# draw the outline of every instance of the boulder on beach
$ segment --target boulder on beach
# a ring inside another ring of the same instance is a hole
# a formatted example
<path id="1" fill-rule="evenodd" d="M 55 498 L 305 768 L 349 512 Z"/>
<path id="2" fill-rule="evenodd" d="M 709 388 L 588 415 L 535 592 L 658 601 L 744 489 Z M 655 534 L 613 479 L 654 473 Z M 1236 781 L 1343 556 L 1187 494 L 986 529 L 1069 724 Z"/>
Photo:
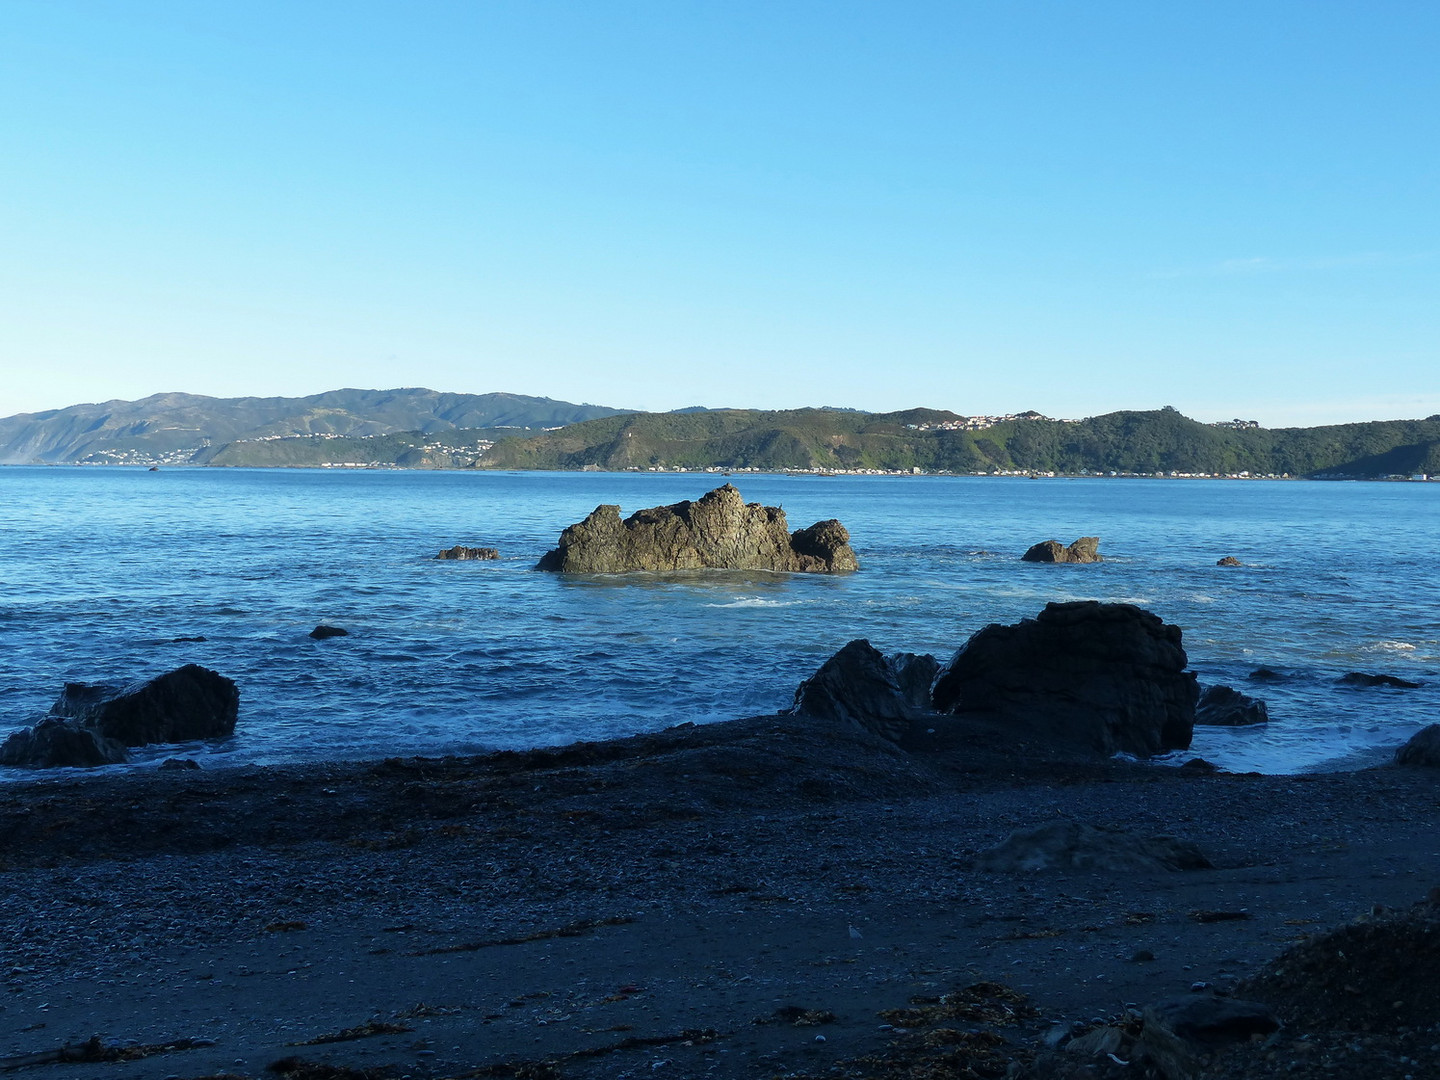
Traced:
<path id="1" fill-rule="evenodd" d="M 125 746 L 72 718 L 50 716 L 41 720 L 32 728 L 17 730 L 0 744 L 0 765 L 29 768 L 88 767 L 122 763 L 129 759 Z"/>
<path id="2" fill-rule="evenodd" d="M 1208 686 L 1201 694 L 1196 707 L 1195 724 L 1205 726 L 1243 726 L 1268 723 L 1268 710 L 1264 701 L 1250 697 L 1230 687 L 1222 685 Z"/>
<path id="3" fill-rule="evenodd" d="M 438 560 L 458 560 L 462 561 L 481 560 L 499 560 L 499 554 L 498 549 L 487 547 L 469 547 L 461 545 L 457 545 L 441 551 L 434 557 Z"/>
<path id="4" fill-rule="evenodd" d="M 622 521 L 618 505 L 600 505 L 582 521 L 563 530 L 556 548 L 542 557 L 536 570 L 592 574 L 701 569 L 763 570 L 793 572 L 839 572 L 859 569 L 846 528 L 833 519 L 790 533 L 783 509 L 745 503 L 735 486 L 727 484 L 697 499 L 638 511 Z"/>
<path id="5" fill-rule="evenodd" d="M 1395 764 L 1413 766 L 1440 767 L 1440 723 L 1434 723 L 1421 729 L 1395 752 Z"/>
<path id="6" fill-rule="evenodd" d="M 938 666 L 934 658 L 903 654 L 889 660 L 863 638 L 850 642 L 830 658 L 808 679 L 798 686 L 789 714 L 842 722 L 871 732 L 893 741 L 903 738 L 916 718 L 928 712 L 928 678 L 920 688 L 927 666 L 932 676 Z"/>
<path id="7" fill-rule="evenodd" d="M 941 670 L 931 691 L 936 711 L 955 714 L 989 714 L 1017 733 L 1106 755 L 1123 752 L 1142 757 L 1190 747 L 1199 688 L 1194 674 L 1187 671 L 1181 629 L 1140 608 L 1127 604 L 1076 601 L 1048 604 L 1038 616 L 1012 625 L 991 624 L 976 632 Z"/>
<path id="8" fill-rule="evenodd" d="M 180 742 L 232 735 L 238 714 L 239 693 L 235 683 L 221 674 L 193 663 L 148 680 L 123 687 L 105 684 L 69 683 L 51 710 L 52 715 L 72 718 L 94 731 L 125 746 Z"/>
<path id="9" fill-rule="evenodd" d="M 1212 865 L 1195 844 L 1170 836 L 1144 836 L 1117 829 L 1070 821 L 1060 821 L 1013 833 L 1003 842 L 980 853 L 975 860 L 975 869 L 994 872 L 1031 872 L 1045 870 L 1072 870 L 1128 873 L 1137 872 L 1209 869 Z"/>
<path id="10" fill-rule="evenodd" d="M 1022 556 L 1022 561 L 1037 563 L 1094 563 L 1103 561 L 1098 551 L 1099 537 L 1081 537 L 1068 546 L 1063 545 L 1056 540 L 1049 540 L 1033 545 Z"/>

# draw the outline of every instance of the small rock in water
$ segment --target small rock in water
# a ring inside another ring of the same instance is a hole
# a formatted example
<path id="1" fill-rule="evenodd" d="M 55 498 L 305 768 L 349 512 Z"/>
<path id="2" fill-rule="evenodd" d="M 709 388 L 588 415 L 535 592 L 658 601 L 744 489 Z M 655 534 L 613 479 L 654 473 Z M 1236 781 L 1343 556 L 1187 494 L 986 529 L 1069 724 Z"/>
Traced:
<path id="1" fill-rule="evenodd" d="M 1232 556 L 1227 556 L 1218 560 L 1216 565 L 1222 567 L 1237 567 L 1242 565 L 1239 559 Z"/>
<path id="2" fill-rule="evenodd" d="M 1337 681 L 1343 685 L 1361 687 L 1384 687 L 1408 689 L 1419 688 L 1422 684 L 1386 674 L 1373 674 L 1361 672 L 1350 672 L 1340 677 Z"/>
<path id="3" fill-rule="evenodd" d="M 489 547 L 470 547 L 459 545 L 441 551 L 434 557 L 438 560 L 499 560 L 499 554 L 497 549 Z"/>
<path id="4" fill-rule="evenodd" d="M 348 636 L 350 632 L 342 628 L 324 624 L 319 624 L 307 635 L 313 639 L 320 640 L 341 636 Z"/>

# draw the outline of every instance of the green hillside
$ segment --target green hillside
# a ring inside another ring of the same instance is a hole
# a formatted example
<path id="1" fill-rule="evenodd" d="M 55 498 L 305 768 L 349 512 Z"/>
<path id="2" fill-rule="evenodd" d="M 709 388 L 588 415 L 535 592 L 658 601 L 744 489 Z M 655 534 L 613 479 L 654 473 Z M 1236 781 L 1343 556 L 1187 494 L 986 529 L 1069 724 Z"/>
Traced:
<path id="1" fill-rule="evenodd" d="M 1290 429 L 1240 428 L 1202 424 L 1168 409 L 1116 412 L 1076 422 L 1027 417 L 1004 420 L 978 430 L 964 430 L 955 414 L 930 410 L 869 414 L 820 409 L 780 411 L 728 410 L 703 413 L 634 414 L 584 422 L 539 436 L 503 439 L 481 460 L 482 467 L 524 469 L 631 469 L 668 468 L 894 470 L 976 472 L 1147 473 L 1378 476 L 1440 471 L 1440 418 Z"/>

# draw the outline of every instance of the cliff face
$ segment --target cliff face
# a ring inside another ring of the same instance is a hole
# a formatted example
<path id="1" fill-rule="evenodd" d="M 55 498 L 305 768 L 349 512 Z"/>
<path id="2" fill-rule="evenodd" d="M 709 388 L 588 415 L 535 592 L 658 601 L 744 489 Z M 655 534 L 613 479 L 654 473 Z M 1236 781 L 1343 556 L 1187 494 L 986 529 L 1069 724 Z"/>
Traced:
<path id="1" fill-rule="evenodd" d="M 542 558 L 536 569 L 574 573 L 612 573 L 701 569 L 730 569 L 799 572 L 839 572 L 859 569 L 846 529 L 837 521 L 824 521 L 791 534 L 782 509 L 745 503 L 735 486 L 727 484 L 696 500 L 641 510 L 621 521 L 618 505 L 601 505 L 582 521 L 563 530 L 557 547 Z"/>

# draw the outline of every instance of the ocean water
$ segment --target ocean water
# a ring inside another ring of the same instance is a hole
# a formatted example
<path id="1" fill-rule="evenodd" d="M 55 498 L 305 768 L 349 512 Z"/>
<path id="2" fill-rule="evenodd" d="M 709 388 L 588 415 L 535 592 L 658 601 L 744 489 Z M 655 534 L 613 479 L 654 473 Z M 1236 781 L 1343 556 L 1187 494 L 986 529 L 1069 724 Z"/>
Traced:
<path id="1" fill-rule="evenodd" d="M 1440 602 L 1434 559 L 1440 548 L 1440 484 L 1154 480 L 740 475 L 732 478 L 747 500 L 784 507 L 792 529 L 834 516 L 848 526 L 863 569 L 849 576 L 718 573 L 581 578 L 532 571 L 563 527 L 605 502 L 631 510 L 700 496 L 724 478 L 700 474 L 490 473 L 402 471 L 63 468 L 0 468 L 0 735 L 41 718 L 66 681 L 131 681 L 195 661 L 232 677 L 241 687 L 240 720 L 234 737 L 186 752 L 208 766 L 534 747 L 770 712 L 788 706 L 796 685 L 851 638 L 865 637 L 882 650 L 950 654 L 982 625 L 1033 616 L 1047 601 L 1087 598 L 1140 604 L 1178 626 L 1201 683 L 1227 683 L 1266 699 L 1273 721 L 1262 729 L 1198 729 L 1192 752 L 1232 769 L 1291 772 L 1367 761 L 1440 717 Z M 1099 535 L 1106 562 L 1087 566 L 1034 566 L 1017 558 L 1033 541 Z M 1424 682 L 1419 690 L 1349 689 L 1335 679 L 1357 669 Z M 499 547 L 500 562 L 437 562 L 435 552 L 458 543 Z M 321 621 L 347 628 L 351 636 L 316 642 L 307 633 Z M 1274 685 L 1246 680 L 1261 665 L 1288 676 Z M 151 747 L 136 755 L 142 768 L 176 752 Z M 1245 563 L 1236 570 L 1214 565 L 1225 554 Z"/>

